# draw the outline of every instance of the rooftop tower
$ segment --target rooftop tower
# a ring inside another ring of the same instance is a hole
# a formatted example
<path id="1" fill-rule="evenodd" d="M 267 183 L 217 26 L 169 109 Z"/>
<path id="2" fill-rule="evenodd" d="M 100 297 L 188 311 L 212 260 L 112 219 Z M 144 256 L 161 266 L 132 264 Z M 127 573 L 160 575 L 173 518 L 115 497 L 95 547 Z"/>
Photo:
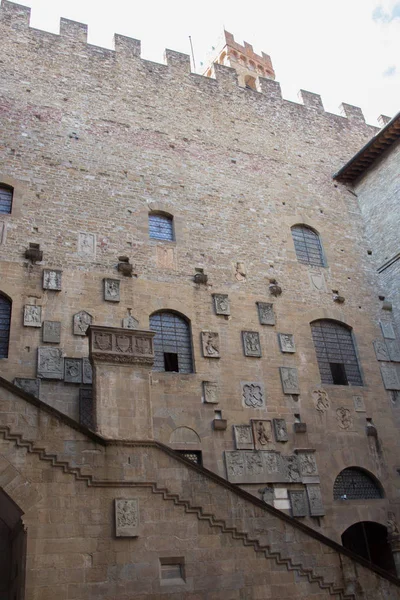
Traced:
<path id="1" fill-rule="evenodd" d="M 275 79 L 275 75 L 270 56 L 262 52 L 261 56 L 255 53 L 251 44 L 245 41 L 243 46 L 236 42 L 232 34 L 225 30 L 216 45 L 207 56 L 206 67 L 203 74 L 209 76 L 213 76 L 213 64 L 216 63 L 228 66 L 234 68 L 238 75 L 239 85 L 255 90 L 259 90 L 259 77 L 265 77 L 271 79 Z"/>

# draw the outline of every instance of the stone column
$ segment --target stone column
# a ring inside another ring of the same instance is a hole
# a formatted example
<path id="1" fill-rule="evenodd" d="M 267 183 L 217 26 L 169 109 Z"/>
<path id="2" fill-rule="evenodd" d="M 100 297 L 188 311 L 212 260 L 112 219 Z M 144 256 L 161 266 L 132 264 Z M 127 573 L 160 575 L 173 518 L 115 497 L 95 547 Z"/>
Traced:
<path id="1" fill-rule="evenodd" d="M 153 338 L 156 333 L 146 330 L 133 330 L 99 326 L 90 326 L 88 330 L 89 340 L 89 356 L 93 369 L 93 397 L 96 427 L 96 431 L 105 437 L 115 439 L 146 440 L 153 439 L 153 431 L 151 401 L 150 378 L 151 370 L 154 360 Z"/>

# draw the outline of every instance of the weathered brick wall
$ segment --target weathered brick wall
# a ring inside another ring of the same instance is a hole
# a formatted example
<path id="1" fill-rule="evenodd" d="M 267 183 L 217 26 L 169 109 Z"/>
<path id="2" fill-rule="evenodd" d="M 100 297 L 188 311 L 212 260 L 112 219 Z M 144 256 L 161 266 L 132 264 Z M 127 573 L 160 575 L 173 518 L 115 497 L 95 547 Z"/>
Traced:
<path id="1" fill-rule="evenodd" d="M 400 253 L 399 235 L 400 217 L 398 208 L 400 196 L 399 171 L 400 149 L 400 142 L 398 141 L 387 150 L 380 159 L 375 162 L 359 180 L 355 183 L 354 188 L 357 193 L 362 215 L 364 219 L 366 232 L 372 252 L 373 263 L 376 269 L 380 269 L 387 263 L 395 259 L 395 262 L 380 272 L 379 278 L 381 287 L 388 301 L 393 302 L 394 316 L 398 329 L 400 325 L 400 292 L 398 284 L 399 264 L 399 259 L 395 257 Z"/>
<path id="2" fill-rule="evenodd" d="M 62 321 L 61 347 L 67 356 L 88 356 L 87 339 L 72 335 L 72 315 L 83 309 L 94 315 L 94 323 L 119 327 L 129 307 L 143 329 L 148 327 L 150 313 L 160 309 L 178 310 L 191 320 L 195 374 L 152 373 L 151 388 L 155 437 L 168 444 L 175 427 L 192 427 L 199 433 L 205 466 L 225 476 L 223 451 L 234 449 L 232 425 L 259 418 L 285 417 L 290 441 L 276 448 L 289 455 L 296 448 L 315 448 L 327 514 L 316 526 L 339 541 L 341 533 L 356 520 L 373 520 L 385 524 L 387 507 L 396 500 L 399 414 L 383 387 L 371 341 L 381 338 L 378 321 L 389 317 L 381 312 L 376 277 L 367 249 L 356 197 L 332 181 L 332 174 L 374 134 L 375 129 L 365 124 L 358 109 L 345 104 L 347 118 L 323 112 L 318 95 L 304 93 L 305 106 L 281 99 L 278 83 L 264 79 L 261 94 L 237 87 L 234 71 L 217 65 L 215 80 L 189 73 L 189 58 L 169 51 L 166 66 L 139 59 L 137 42 L 117 36 L 115 52 L 85 44 L 85 27 L 63 20 L 60 36 L 28 28 L 29 12 L 3 1 L 0 18 L 3 61 L 0 85 L 0 107 L 3 125 L 0 180 L 13 183 L 16 191 L 13 214 L 0 216 L 6 230 L 0 247 L 1 289 L 14 300 L 9 358 L 0 361 L 0 373 L 11 381 L 15 377 L 35 377 L 37 347 L 41 345 L 41 330 L 22 326 L 23 305 L 35 303 L 42 306 L 44 320 Z M 321 382 L 309 325 L 316 318 L 334 318 L 353 327 L 365 385 L 361 388 L 326 386 L 331 408 L 323 415 L 316 411 L 312 392 Z M 359 465 L 374 473 L 385 487 L 386 500 L 347 505 L 332 499 L 333 480 L 343 467 Z M 297 261 L 289 227 L 296 223 L 307 223 L 320 233 L 326 256 L 325 289 L 311 287 L 309 276 L 316 271 Z M 42 381 L 42 399 L 77 419 L 77 387 L 71 384 Z M 163 243 L 148 239 L 148 214 L 151 209 L 168 211 L 174 216 L 176 241 Z M 240 381 L 263 381 L 266 391 L 266 408 L 260 411 L 242 406 Z M 283 394 L 278 367 L 291 366 L 298 368 L 301 391 L 299 401 Z M 221 360 L 202 358 L 200 339 L 202 329 L 220 332 Z M 241 330 L 259 331 L 263 355 L 261 359 L 243 357 Z M 42 270 L 49 267 L 63 269 L 61 292 L 42 290 Z M 113 304 L 102 300 L 103 277 L 121 279 L 121 302 Z M 276 313 L 276 327 L 260 326 L 255 302 L 272 302 Z M 219 381 L 219 406 L 202 404 L 202 381 Z M 231 318 L 214 315 L 211 293 L 229 293 Z M 96 255 L 88 258 L 77 251 L 80 231 L 96 235 Z M 276 333 L 294 333 L 297 352 L 292 356 L 280 354 Z M 128 254 L 138 277 L 124 278 L 117 272 L 118 255 Z M 43 262 L 32 265 L 23 256 L 29 242 L 39 243 L 44 252 Z M 347 431 L 339 428 L 336 411 L 340 406 L 349 409 L 354 423 Z M 366 416 L 373 419 L 379 434 L 379 448 L 365 435 Z M 227 431 L 213 431 L 214 408 L 221 410 L 228 423 Z M 203 267 L 209 278 L 207 287 L 193 284 L 194 268 Z M 308 429 L 306 434 L 293 434 L 294 414 L 299 412 Z M 284 291 L 276 300 L 268 293 L 269 278 L 276 278 Z M 246 264 L 247 280 L 239 283 L 234 276 L 237 261 Z M 363 395 L 367 413 L 354 412 L 353 395 Z M 332 289 L 346 298 L 343 305 L 334 304 Z"/>

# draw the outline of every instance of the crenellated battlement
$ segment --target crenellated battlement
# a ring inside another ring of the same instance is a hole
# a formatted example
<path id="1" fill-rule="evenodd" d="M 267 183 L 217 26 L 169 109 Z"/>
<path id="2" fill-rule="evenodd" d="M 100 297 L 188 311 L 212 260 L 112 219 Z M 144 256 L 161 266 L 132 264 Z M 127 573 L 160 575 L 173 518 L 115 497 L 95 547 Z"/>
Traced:
<path id="1" fill-rule="evenodd" d="M 248 94 L 249 98 L 254 98 L 254 92 L 269 102 L 291 102 L 283 98 L 280 85 L 275 79 L 270 57 L 263 52 L 261 56 L 253 52 L 252 45 L 245 42 L 243 46 L 237 43 L 229 32 L 224 31 L 224 38 L 235 51 L 244 53 L 249 58 L 265 66 L 264 74 L 256 72 L 257 86 L 245 85 L 240 69 L 215 62 L 207 72 L 208 76 L 192 73 L 189 55 L 167 49 L 164 56 L 165 64 L 154 63 L 141 57 L 141 41 L 119 34 L 114 34 L 114 49 L 103 48 L 87 43 L 88 29 L 87 25 L 64 18 L 60 18 L 60 32 L 56 34 L 30 27 L 31 8 L 6 0 L 2 0 L 0 7 L 0 25 L 9 27 L 14 31 L 13 35 L 17 42 L 20 35 L 26 33 L 43 45 L 58 43 L 62 46 L 69 45 L 79 49 L 79 56 L 87 52 L 90 59 L 98 57 L 111 62 L 111 68 L 120 63 L 131 62 L 131 66 L 125 65 L 126 69 L 142 69 L 148 74 L 156 72 L 157 76 L 164 75 L 170 77 L 190 77 L 195 82 L 204 86 L 218 86 L 232 93 L 237 88 L 241 95 Z M 323 113 L 324 109 L 321 97 L 317 94 L 300 89 L 299 95 L 300 105 L 319 113 Z M 340 107 L 341 115 L 333 115 L 337 118 L 343 117 L 349 121 L 361 123 L 365 121 L 361 108 L 344 103 Z M 90 60 L 90 67 L 96 70 L 96 60 Z"/>

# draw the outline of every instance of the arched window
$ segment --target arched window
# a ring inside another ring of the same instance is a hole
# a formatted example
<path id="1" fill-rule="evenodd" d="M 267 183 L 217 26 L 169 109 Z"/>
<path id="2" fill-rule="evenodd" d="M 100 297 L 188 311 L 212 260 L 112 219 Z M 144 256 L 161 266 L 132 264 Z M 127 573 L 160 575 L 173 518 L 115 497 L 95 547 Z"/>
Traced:
<path id="1" fill-rule="evenodd" d="M 339 499 L 348 500 L 379 499 L 384 497 L 383 492 L 381 487 L 375 479 L 365 471 L 359 468 L 351 467 L 352 468 L 347 468 L 340 472 L 335 481 L 333 491 L 335 501 Z"/>
<path id="2" fill-rule="evenodd" d="M 10 214 L 12 209 L 13 189 L 12 187 L 2 183 L 0 183 L 0 213 L 6 214 Z"/>
<path id="3" fill-rule="evenodd" d="M 0 293 L 0 358 L 7 358 L 8 356 L 9 339 L 11 318 L 11 300 L 5 296 Z"/>
<path id="4" fill-rule="evenodd" d="M 298 261 L 302 263 L 318 266 L 325 266 L 325 262 L 321 243 L 319 235 L 314 230 L 307 226 L 303 225 L 294 225 L 291 229 L 293 240 Z"/>
<path id="5" fill-rule="evenodd" d="M 149 213 L 149 234 L 150 238 L 169 241 L 173 241 L 174 239 L 173 219 L 171 215 L 160 213 Z"/>
<path id="6" fill-rule="evenodd" d="M 154 339 L 154 349 L 155 353 L 154 370 L 161 371 L 188 373 L 193 373 L 193 365 L 191 335 L 189 322 L 181 316 L 175 313 L 161 311 L 150 316 L 150 329 L 156 332 Z"/>
<path id="7" fill-rule="evenodd" d="M 359 386 L 363 385 L 351 329 L 345 325 L 335 321 L 327 320 L 319 320 L 311 323 L 312 334 L 322 383 L 328 384 L 345 385 L 355 385 Z"/>

